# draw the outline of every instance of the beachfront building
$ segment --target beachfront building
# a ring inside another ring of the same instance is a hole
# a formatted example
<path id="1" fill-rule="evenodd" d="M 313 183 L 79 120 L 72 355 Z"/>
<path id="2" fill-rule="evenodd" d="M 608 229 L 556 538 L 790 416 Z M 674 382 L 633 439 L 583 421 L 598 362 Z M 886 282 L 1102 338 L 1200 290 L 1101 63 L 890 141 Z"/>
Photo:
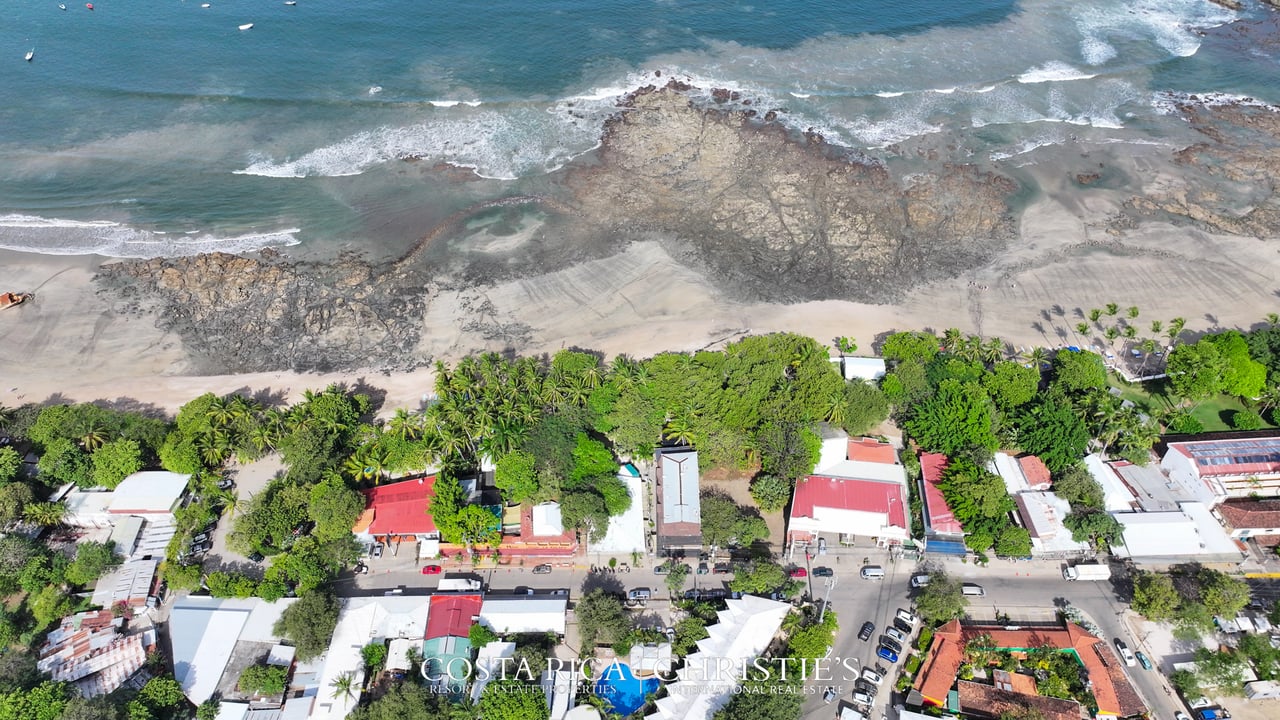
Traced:
<path id="1" fill-rule="evenodd" d="M 50 631 L 38 654 L 37 667 L 40 672 L 48 674 L 53 681 L 71 683 L 83 697 L 96 697 L 113 692 L 144 668 L 148 652 L 155 650 L 156 630 L 150 627 L 135 633 L 126 633 L 125 619 L 114 617 L 110 609 L 78 613 L 63 619 L 57 628 Z"/>
<path id="2" fill-rule="evenodd" d="M 831 362 L 839 364 L 841 373 L 845 380 L 860 380 L 866 382 L 878 382 L 886 375 L 886 362 L 881 358 L 873 357 L 843 356 L 838 358 L 833 358 Z"/>
<path id="3" fill-rule="evenodd" d="M 1280 436 L 1272 432 L 1226 433 L 1215 434 L 1211 439 L 1171 442 L 1167 444 L 1160 466 L 1172 480 L 1186 486 L 1203 486 L 1209 494 L 1222 498 L 1273 497 L 1280 496 Z"/>
<path id="4" fill-rule="evenodd" d="M 700 551 L 702 547 L 698 456 L 696 451 L 688 447 L 662 447 L 655 451 L 654 470 L 654 486 L 656 509 L 657 550 L 659 555 Z"/>
<path id="5" fill-rule="evenodd" d="M 395 554 L 404 543 L 416 546 L 420 557 L 433 558 L 440 554 L 440 533 L 428 512 L 436 476 L 427 476 L 379 486 L 363 491 L 366 499 L 366 508 L 351 531 L 367 549 L 378 543 L 387 545 Z"/>
<path id="6" fill-rule="evenodd" d="M 668 695 L 655 701 L 655 711 L 646 716 L 646 720 L 710 720 L 731 698 L 748 666 L 767 649 L 791 608 L 788 604 L 750 595 L 726 601 L 726 609 L 718 612 L 718 623 L 707 627 L 708 637 L 697 642 L 698 650 L 686 657 L 684 666 L 676 673 L 677 681 L 667 686 Z"/>
<path id="7" fill-rule="evenodd" d="M 190 475 L 161 471 L 143 471 L 128 476 L 113 490 L 78 490 L 69 486 L 55 495 L 54 499 L 61 499 L 66 503 L 68 511 L 63 523 L 71 527 L 94 528 L 109 528 L 131 517 L 152 522 L 172 525 L 173 513 L 181 504 L 186 493 Z"/>
<path id="8" fill-rule="evenodd" d="M 924 551 L 927 553 L 950 556 L 964 556 L 968 552 L 964 542 L 964 530 L 948 505 L 939 485 L 949 460 L 941 453 L 922 453 L 919 458 L 921 473 L 919 482 L 925 535 L 924 540 Z"/>
<path id="9" fill-rule="evenodd" d="M 1130 682 L 1121 662 L 1114 654 L 1108 642 L 1090 634 L 1078 625 L 1067 623 L 1060 627 L 1040 627 L 1029 629 L 1011 629 L 1001 625 L 962 624 L 957 619 L 937 628 L 914 683 L 914 688 L 925 704 L 943 708 L 957 683 L 957 673 L 965 661 L 965 644 L 977 637 L 989 638 L 993 648 L 1018 652 L 1047 646 L 1056 650 L 1073 653 L 1083 666 L 1100 716 L 1126 718 L 1147 712 L 1145 704 Z M 1043 701 L 1029 699 L 1034 691 L 1034 679 L 1023 679 L 1014 673 L 993 674 L 992 690 L 969 689 L 960 693 L 968 693 L 968 707 L 972 710 L 986 709 L 985 717 L 1000 717 L 992 709 L 1009 702 L 1024 701 L 1029 706 L 1053 711 L 1045 718 L 1068 718 L 1069 708 L 1053 706 L 1040 707 Z M 966 702 L 962 697 L 957 708 L 963 711 Z"/>
<path id="10" fill-rule="evenodd" d="M 825 440 L 816 473 L 798 480 L 794 489 L 788 525 L 787 543 L 790 551 L 820 545 L 825 535 L 829 544 L 855 545 L 858 538 L 881 547 L 901 544 L 908 538 L 906 473 L 898 459 L 896 449 L 891 444 L 868 438 L 853 439 L 836 436 Z M 838 457 L 831 450 L 839 447 Z"/>

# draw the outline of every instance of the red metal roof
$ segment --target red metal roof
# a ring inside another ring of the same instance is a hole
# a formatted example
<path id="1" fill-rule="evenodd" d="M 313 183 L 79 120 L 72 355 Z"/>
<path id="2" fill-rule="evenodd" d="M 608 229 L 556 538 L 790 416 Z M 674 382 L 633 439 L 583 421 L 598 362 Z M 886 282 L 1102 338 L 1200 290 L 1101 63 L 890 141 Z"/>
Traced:
<path id="1" fill-rule="evenodd" d="M 364 491 L 367 501 L 366 514 L 372 510 L 373 516 L 367 529 L 368 533 L 374 535 L 396 534 L 407 535 L 434 533 L 438 531 L 428 512 L 430 500 L 433 495 L 434 475 L 418 480 L 410 480 L 377 487 Z"/>
<path id="2" fill-rule="evenodd" d="M 891 444 L 868 438 L 851 438 L 848 442 L 847 459 L 851 461 L 859 461 L 889 464 L 897 464 L 897 454 L 895 449 Z"/>
<path id="3" fill-rule="evenodd" d="M 430 599 L 425 637 L 427 640 L 446 637 L 468 637 L 474 618 L 479 615 L 482 603 L 482 596 L 478 594 L 468 595 L 433 595 Z"/>
<path id="4" fill-rule="evenodd" d="M 937 484 L 941 479 L 949 459 L 941 453 L 923 453 L 920 457 L 923 490 L 924 490 L 924 510 L 929 528 L 935 533 L 959 535 L 963 533 L 963 528 L 954 516 Z"/>
<path id="5" fill-rule="evenodd" d="M 889 525 L 906 529 L 905 498 L 904 488 L 896 483 L 851 479 L 844 479 L 812 475 L 801 480 L 797 485 L 791 512 L 792 517 L 814 517 L 814 507 L 820 507 L 888 514 Z"/>

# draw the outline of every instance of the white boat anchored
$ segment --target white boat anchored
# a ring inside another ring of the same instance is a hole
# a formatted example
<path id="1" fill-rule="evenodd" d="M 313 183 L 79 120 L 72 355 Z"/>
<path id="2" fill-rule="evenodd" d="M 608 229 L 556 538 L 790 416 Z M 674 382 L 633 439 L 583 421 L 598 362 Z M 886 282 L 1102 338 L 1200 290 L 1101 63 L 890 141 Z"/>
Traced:
<path id="1" fill-rule="evenodd" d="M 297 4 L 296 0 L 285 0 L 284 4 L 288 6 L 296 6 Z"/>
<path id="2" fill-rule="evenodd" d="M 65 11 L 67 10 L 65 3 L 59 3 L 58 7 L 59 7 L 60 10 Z"/>
<path id="3" fill-rule="evenodd" d="M 375 85 L 370 87 L 368 93 L 371 95 L 375 95 L 382 92 L 383 88 L 380 86 Z"/>
<path id="4" fill-rule="evenodd" d="M 239 30 L 243 31 L 251 29 L 255 25 L 252 23 L 245 23 L 247 24 L 242 24 L 238 26 Z"/>
<path id="5" fill-rule="evenodd" d="M 28 62 L 32 62 L 35 52 L 35 48 L 30 49 L 25 55 L 25 60 Z"/>

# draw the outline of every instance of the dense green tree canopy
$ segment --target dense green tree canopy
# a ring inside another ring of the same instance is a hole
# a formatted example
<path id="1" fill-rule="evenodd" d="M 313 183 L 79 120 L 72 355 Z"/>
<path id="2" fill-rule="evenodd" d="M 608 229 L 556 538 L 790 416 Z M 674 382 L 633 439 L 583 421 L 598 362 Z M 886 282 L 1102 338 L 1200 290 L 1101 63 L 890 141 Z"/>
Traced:
<path id="1" fill-rule="evenodd" d="M 139 443 L 132 440 L 123 439 L 103 444 L 92 454 L 93 478 L 95 485 L 113 489 L 128 476 L 143 469 L 142 449 Z"/>
<path id="2" fill-rule="evenodd" d="M 1085 456 L 1090 436 L 1085 424 L 1070 405 L 1064 401 L 1049 397 L 1028 407 L 1016 416 L 1015 421 L 1018 431 L 1017 436 L 1019 445 L 1028 452 L 1037 455 L 1052 472 L 1058 472 L 1077 463 Z"/>
<path id="3" fill-rule="evenodd" d="M 584 651 L 599 644 L 612 644 L 623 638 L 631 629 L 632 625 L 620 600 L 599 588 L 586 592 L 576 605 L 574 612 L 578 622 L 581 644 Z"/>
<path id="4" fill-rule="evenodd" d="M 1207 336 L 1203 339 L 1217 346 L 1222 362 L 1222 390 L 1228 394 L 1246 398 L 1254 398 L 1261 394 L 1267 379 L 1267 367 L 1251 357 L 1248 343 L 1239 331 L 1232 330 Z"/>
<path id="5" fill-rule="evenodd" d="M 295 645 L 297 658 L 304 661 L 318 656 L 326 651 L 336 626 L 340 608 L 339 599 L 327 593 L 313 592 L 301 595 L 292 605 L 285 609 L 273 630 Z"/>
<path id="6" fill-rule="evenodd" d="M 494 477 L 495 486 L 501 491 L 504 500 L 509 503 L 517 504 L 532 500 L 538 492 L 538 482 L 534 456 L 527 452 L 518 450 L 507 454 L 497 461 Z"/>
<path id="7" fill-rule="evenodd" d="M 1179 345 L 1169 354 L 1167 362 L 1167 371 L 1171 388 L 1176 395 L 1191 400 L 1203 399 L 1223 391 L 1225 366 L 1221 353 L 1217 345 L 1204 339 L 1196 343 Z"/>
<path id="8" fill-rule="evenodd" d="M 701 497 L 702 530 L 704 543 L 711 546 L 722 547 L 746 546 L 768 537 L 767 523 L 752 509 L 744 508 L 725 495 L 705 490 Z"/>
<path id="9" fill-rule="evenodd" d="M 962 384 L 955 380 L 946 380 L 939 386 L 937 394 L 920 406 L 914 415 L 906 424 L 906 428 L 924 449 L 953 456 L 978 450 L 993 451 L 999 444 L 994 431 L 993 407 L 985 392 L 975 384 Z"/>
<path id="10" fill-rule="evenodd" d="M 76 544 L 75 559 L 67 566 L 66 573 L 67 581 L 77 585 L 87 585 L 101 576 L 120 562 L 120 557 L 116 555 L 113 542 L 109 541 L 104 543 L 89 541 Z"/>
<path id="11" fill-rule="evenodd" d="M 1068 392 L 1079 392 L 1097 388 L 1105 388 L 1107 384 L 1106 370 L 1102 357 L 1093 352 L 1061 350 L 1054 355 L 1053 368 L 1054 385 Z"/>
<path id="12" fill-rule="evenodd" d="M 765 560 L 757 560 L 736 569 L 734 577 L 730 584 L 731 589 L 738 592 L 750 594 L 766 594 L 783 587 L 788 581 L 788 575 L 784 568 L 776 562 Z"/>
<path id="13" fill-rule="evenodd" d="M 982 375 L 981 384 L 991 398 L 1000 409 L 1007 411 L 1015 409 L 1031 401 L 1037 393 L 1041 377 L 1039 369 L 1025 366 L 1014 362 L 1005 361 L 996 363 L 989 373 Z"/>
<path id="14" fill-rule="evenodd" d="M 488 720 L 546 720 L 549 716 L 546 695 L 539 686 L 531 685 L 515 679 L 497 679 L 486 685 L 478 704 L 480 716 Z"/>
<path id="15" fill-rule="evenodd" d="M 335 473 L 330 473 L 322 481 L 311 487 L 309 492 L 308 513 L 311 520 L 316 523 L 312 532 L 320 541 L 342 538 L 350 535 L 351 530 L 365 509 L 365 499 L 363 495 L 350 487 L 342 477 Z"/>
<path id="16" fill-rule="evenodd" d="M 11 446 L 0 447 L 0 485 L 6 484 L 12 482 L 17 479 L 22 466 L 22 457 Z"/>
<path id="17" fill-rule="evenodd" d="M 931 334 L 922 332 L 897 332 L 886 338 L 881 347 L 881 354 L 887 361 L 908 361 L 917 360 L 928 363 L 939 351 L 939 341 L 937 337 Z"/>
<path id="18" fill-rule="evenodd" d="M 946 575 L 940 571 L 931 571 L 929 584 L 922 589 L 915 601 L 917 614 L 929 624 L 936 625 L 961 617 L 968 605 L 967 598 L 963 595 L 961 582 Z"/>

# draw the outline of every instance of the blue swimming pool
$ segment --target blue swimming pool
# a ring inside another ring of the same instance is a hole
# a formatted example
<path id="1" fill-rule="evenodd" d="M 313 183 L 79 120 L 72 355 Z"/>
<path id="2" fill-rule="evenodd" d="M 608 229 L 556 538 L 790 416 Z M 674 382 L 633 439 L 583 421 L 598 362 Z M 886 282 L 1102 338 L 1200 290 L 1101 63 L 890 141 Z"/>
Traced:
<path id="1" fill-rule="evenodd" d="M 612 712 L 627 716 L 639 709 L 644 705 L 646 695 L 656 692 L 660 684 L 659 680 L 653 677 L 642 679 L 635 678 L 628 665 L 616 661 L 605 669 L 593 688 L 595 694 L 605 700 Z"/>

